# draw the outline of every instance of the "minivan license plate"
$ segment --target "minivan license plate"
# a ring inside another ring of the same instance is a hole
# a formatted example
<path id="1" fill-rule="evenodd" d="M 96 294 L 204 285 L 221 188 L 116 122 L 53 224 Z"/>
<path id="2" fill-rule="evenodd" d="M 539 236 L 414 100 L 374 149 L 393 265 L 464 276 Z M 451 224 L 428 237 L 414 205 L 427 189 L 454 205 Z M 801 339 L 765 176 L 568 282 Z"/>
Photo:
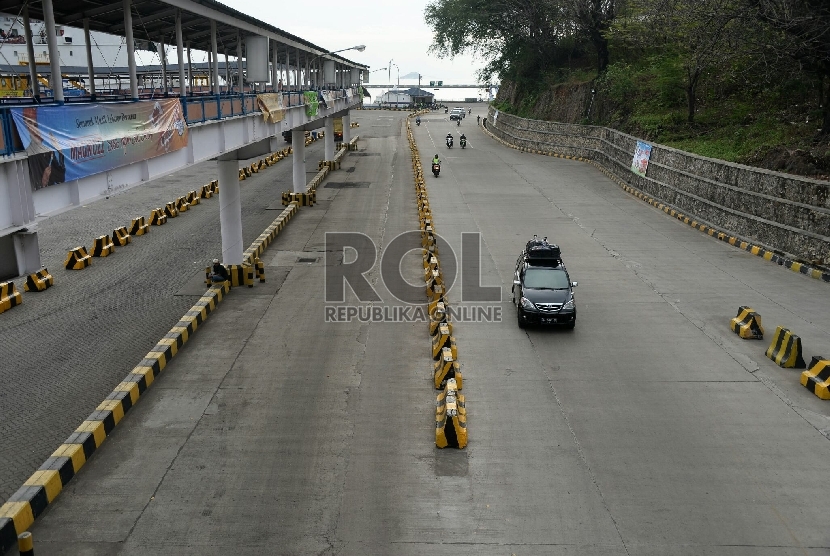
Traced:
<path id="1" fill-rule="evenodd" d="M 556 323 L 558 319 L 554 318 L 542 318 L 542 322 L 543 324 L 547 324 Z"/>

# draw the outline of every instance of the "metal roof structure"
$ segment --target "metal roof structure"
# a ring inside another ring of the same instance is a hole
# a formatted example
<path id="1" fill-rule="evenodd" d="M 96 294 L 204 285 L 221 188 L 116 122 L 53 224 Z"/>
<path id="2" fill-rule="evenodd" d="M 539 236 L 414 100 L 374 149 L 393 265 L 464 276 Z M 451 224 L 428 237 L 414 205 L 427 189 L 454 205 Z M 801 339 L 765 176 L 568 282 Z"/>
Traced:
<path id="1" fill-rule="evenodd" d="M 136 41 L 164 42 L 169 45 L 175 45 L 175 20 L 177 11 L 181 9 L 183 40 L 190 43 L 190 48 L 205 51 L 211 51 L 211 20 L 216 21 L 218 52 L 222 53 L 226 50 L 234 57 L 237 52 L 237 36 L 244 45 L 245 36 L 254 35 L 266 37 L 278 43 L 278 57 L 282 60 L 288 53 L 292 66 L 296 65 L 297 49 L 301 66 L 317 57 L 322 56 L 354 68 L 369 69 L 366 65 L 349 60 L 326 49 L 234 9 L 214 0 L 132 0 L 131 7 L 133 22 L 133 34 Z M 84 19 L 89 18 L 89 28 L 94 31 L 125 36 L 123 1 L 99 0 L 62 0 L 54 2 L 55 24 L 82 28 Z M 19 16 L 24 5 L 28 4 L 29 16 L 34 19 L 45 20 L 41 2 L 29 0 L 0 0 L 0 11 Z"/>

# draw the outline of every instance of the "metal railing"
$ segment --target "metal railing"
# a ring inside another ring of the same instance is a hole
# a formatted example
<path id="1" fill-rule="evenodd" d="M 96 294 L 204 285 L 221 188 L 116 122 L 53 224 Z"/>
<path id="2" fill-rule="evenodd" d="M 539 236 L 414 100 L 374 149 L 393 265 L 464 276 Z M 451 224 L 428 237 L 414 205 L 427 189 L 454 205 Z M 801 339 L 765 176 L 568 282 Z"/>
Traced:
<path id="1" fill-rule="evenodd" d="M 257 93 L 222 93 L 218 95 L 210 93 L 197 93 L 184 97 L 170 95 L 166 98 L 180 98 L 184 117 L 188 124 L 197 124 L 261 112 L 256 101 Z M 0 156 L 6 156 L 25 151 L 15 126 L 11 112 L 12 108 L 28 106 L 48 106 L 54 104 L 51 99 L 38 101 L 31 97 L 11 97 L 0 99 L 0 127 L 2 131 L 0 138 Z M 97 94 L 95 100 L 91 96 L 65 97 L 66 104 L 93 103 L 129 102 L 129 97 L 121 92 L 110 91 Z M 283 98 L 283 107 L 287 108 L 305 105 L 305 90 L 299 91 L 279 91 Z M 332 99 L 341 99 L 347 97 L 345 89 L 327 91 L 333 94 Z M 147 100 L 166 97 L 153 95 L 147 96 Z"/>

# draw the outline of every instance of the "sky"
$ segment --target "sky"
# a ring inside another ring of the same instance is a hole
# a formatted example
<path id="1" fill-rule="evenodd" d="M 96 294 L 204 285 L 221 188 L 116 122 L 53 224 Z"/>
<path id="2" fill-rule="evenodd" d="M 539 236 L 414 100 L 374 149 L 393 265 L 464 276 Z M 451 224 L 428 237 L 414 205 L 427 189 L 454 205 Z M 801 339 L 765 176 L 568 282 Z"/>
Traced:
<path id="1" fill-rule="evenodd" d="M 391 67 L 391 83 L 396 83 L 399 76 L 416 72 L 422 75 L 421 84 L 441 80 L 446 84 L 478 84 L 476 73 L 485 63 L 468 55 L 442 59 L 428 52 L 433 33 L 424 20 L 424 10 L 428 2 L 424 0 L 396 1 L 385 2 L 360 0 L 313 0 L 302 2 L 275 2 L 271 0 L 222 0 L 226 5 L 331 51 L 362 44 L 367 48 L 362 52 L 351 50 L 339 54 L 350 60 L 370 66 L 370 71 Z M 389 84 L 390 74 L 388 69 L 370 74 L 370 84 Z M 401 84 L 417 84 L 417 79 L 400 79 Z"/>

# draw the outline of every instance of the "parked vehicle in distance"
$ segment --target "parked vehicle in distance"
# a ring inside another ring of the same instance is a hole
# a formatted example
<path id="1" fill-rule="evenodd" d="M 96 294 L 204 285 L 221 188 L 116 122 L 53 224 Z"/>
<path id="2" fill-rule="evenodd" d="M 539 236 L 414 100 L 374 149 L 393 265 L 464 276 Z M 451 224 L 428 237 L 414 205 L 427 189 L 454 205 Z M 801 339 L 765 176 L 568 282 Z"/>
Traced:
<path id="1" fill-rule="evenodd" d="M 562 259 L 558 245 L 548 243 L 546 238 L 540 240 L 534 235 L 534 239 L 528 242 L 516 262 L 512 291 L 513 301 L 517 308 L 517 323 L 521 329 L 529 324 L 560 325 L 570 329 L 575 328 L 577 312 L 573 290 L 579 283 L 572 282 Z"/>
<path id="2" fill-rule="evenodd" d="M 464 118 L 464 110 L 460 108 L 453 108 L 453 109 L 450 113 L 450 121 L 459 120 L 459 121 Z"/>

